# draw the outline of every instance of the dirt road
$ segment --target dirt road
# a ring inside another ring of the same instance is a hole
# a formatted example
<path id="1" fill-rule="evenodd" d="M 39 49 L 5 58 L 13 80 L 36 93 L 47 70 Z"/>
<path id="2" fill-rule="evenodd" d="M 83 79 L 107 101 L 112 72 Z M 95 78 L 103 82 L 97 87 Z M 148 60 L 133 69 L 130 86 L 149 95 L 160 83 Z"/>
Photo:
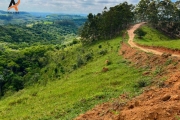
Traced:
<path id="1" fill-rule="evenodd" d="M 160 51 L 147 48 L 139 46 L 133 42 L 135 36 L 134 31 L 140 27 L 142 25 L 146 23 L 144 22 L 134 25 L 131 29 L 130 27 L 130 30 L 128 30 L 129 39 L 128 42 L 131 47 L 134 47 L 146 52 L 149 52 L 157 55 L 161 55 L 165 52 L 167 51 Z M 172 54 L 172 56 L 180 57 L 180 55 L 176 54 Z"/>

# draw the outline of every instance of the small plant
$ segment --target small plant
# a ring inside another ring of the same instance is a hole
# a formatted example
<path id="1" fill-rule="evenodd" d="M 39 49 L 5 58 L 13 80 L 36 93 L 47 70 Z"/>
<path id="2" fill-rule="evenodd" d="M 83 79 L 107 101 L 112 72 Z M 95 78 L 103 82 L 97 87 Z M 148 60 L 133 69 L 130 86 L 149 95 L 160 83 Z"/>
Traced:
<path id="1" fill-rule="evenodd" d="M 150 85 L 151 81 L 150 82 L 150 78 L 141 78 L 143 79 L 139 79 L 135 85 L 135 87 L 140 88 L 145 87 L 149 85 Z"/>
<path id="2" fill-rule="evenodd" d="M 102 45 L 99 45 L 98 48 L 102 48 Z"/>
<path id="3" fill-rule="evenodd" d="M 165 85 L 164 81 L 159 81 L 158 83 L 158 87 L 161 88 L 163 88 Z"/>
<path id="4" fill-rule="evenodd" d="M 61 66 L 60 71 L 60 72 L 64 74 L 65 72 L 64 68 Z"/>
<path id="5" fill-rule="evenodd" d="M 92 59 L 93 57 L 93 53 L 89 53 L 85 55 L 85 60 L 88 61 Z"/>
<path id="6" fill-rule="evenodd" d="M 102 50 L 98 53 L 101 55 L 103 55 L 107 54 L 107 50 Z"/>
<path id="7" fill-rule="evenodd" d="M 38 92 L 39 91 L 33 91 L 31 94 L 31 96 L 37 96 Z"/>
<path id="8" fill-rule="evenodd" d="M 162 66 L 157 66 L 154 72 L 154 75 L 157 75 L 162 73 L 163 71 L 163 70 Z"/>
<path id="9" fill-rule="evenodd" d="M 177 120 L 180 120 L 180 116 L 176 116 Z"/>
<path id="10" fill-rule="evenodd" d="M 79 67 L 83 65 L 84 63 L 83 59 L 80 57 L 78 57 L 77 60 L 77 67 Z"/>
<path id="11" fill-rule="evenodd" d="M 107 66 L 111 64 L 111 61 L 110 60 L 106 60 L 105 63 Z"/>
<path id="12" fill-rule="evenodd" d="M 165 63 L 166 66 L 171 64 L 173 62 L 172 59 L 168 59 Z"/>
<path id="13" fill-rule="evenodd" d="M 75 70 L 77 69 L 77 64 L 73 64 L 75 65 L 72 65 L 72 69 Z"/>
<path id="14" fill-rule="evenodd" d="M 75 38 L 72 43 L 73 44 L 77 44 L 78 42 L 77 38 L 76 40 Z"/>

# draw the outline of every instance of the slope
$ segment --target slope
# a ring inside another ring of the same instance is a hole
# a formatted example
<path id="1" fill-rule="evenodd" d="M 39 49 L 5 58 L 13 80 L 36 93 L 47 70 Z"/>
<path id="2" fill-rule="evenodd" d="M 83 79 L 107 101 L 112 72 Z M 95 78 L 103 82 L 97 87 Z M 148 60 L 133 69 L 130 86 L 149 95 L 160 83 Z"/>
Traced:
<path id="1" fill-rule="evenodd" d="M 140 87 L 135 86 L 141 78 L 142 71 L 131 66 L 129 66 L 130 63 L 122 58 L 122 56 L 118 56 L 119 44 L 121 37 L 116 37 L 118 38 L 106 41 L 102 41 L 92 45 L 88 46 L 83 46 L 79 43 L 60 50 L 55 49 L 48 54 L 49 58 L 48 65 L 42 69 L 40 73 L 41 81 L 37 82 L 40 84 L 35 84 L 32 86 L 19 91 L 13 95 L 2 98 L 0 102 L 0 119 L 3 120 L 15 119 L 24 120 L 31 119 L 35 120 L 50 119 L 58 119 L 62 120 L 67 119 L 71 119 L 93 107 L 94 105 L 108 101 L 112 98 L 117 97 L 121 94 L 127 93 L 130 98 L 140 93 L 141 91 Z M 65 72 L 59 76 L 58 71 Z M 107 64 L 107 60 L 109 61 Z"/>
<path id="2" fill-rule="evenodd" d="M 179 103 L 180 98 L 179 93 L 180 95 L 180 73 L 179 69 L 180 65 L 179 63 L 180 59 L 174 56 L 169 55 L 165 55 L 161 53 L 159 53 L 163 55 L 153 55 L 153 51 L 146 53 L 147 49 L 143 48 L 145 52 L 138 50 L 142 48 L 137 45 L 138 49 L 131 48 L 130 46 L 125 43 L 123 43 L 119 53 L 124 56 L 124 58 L 129 60 L 132 64 L 138 68 L 144 69 L 143 78 L 147 78 L 147 75 L 153 75 L 153 83 L 151 87 L 145 88 L 143 94 L 130 100 L 127 104 L 122 104 L 122 100 L 123 101 L 129 100 L 126 95 L 121 95 L 118 100 L 117 98 L 114 102 L 110 102 L 99 105 L 84 114 L 80 115 L 76 120 L 133 120 L 171 120 L 175 120 L 180 118 L 180 110 L 179 112 L 180 105 L 180 101 Z M 132 36 L 134 36 L 132 32 L 142 24 L 138 24 L 130 29 L 132 37 L 131 35 L 130 39 L 132 45 L 134 45 Z"/>

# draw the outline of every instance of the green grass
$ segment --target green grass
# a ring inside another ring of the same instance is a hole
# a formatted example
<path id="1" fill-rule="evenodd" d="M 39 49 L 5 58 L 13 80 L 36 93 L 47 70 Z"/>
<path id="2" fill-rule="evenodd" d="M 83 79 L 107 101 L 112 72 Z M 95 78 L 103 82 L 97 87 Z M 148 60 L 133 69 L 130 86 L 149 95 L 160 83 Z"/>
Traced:
<path id="1" fill-rule="evenodd" d="M 180 39 L 172 39 L 168 37 L 162 33 L 155 29 L 147 25 L 145 25 L 140 28 L 147 33 L 146 35 L 141 38 L 143 39 L 139 39 L 138 37 L 135 38 L 135 42 L 136 42 L 142 45 L 153 46 L 159 47 L 163 47 L 173 49 L 180 49 Z"/>
<path id="2" fill-rule="evenodd" d="M 81 44 L 75 45 L 64 50 L 64 51 L 68 51 L 67 61 L 63 64 L 73 64 L 75 57 L 80 49 L 84 49 L 85 53 L 80 54 L 83 56 L 88 52 L 93 51 L 93 59 L 88 62 L 79 68 L 69 73 L 65 73 L 65 75 L 59 79 L 53 81 L 48 79 L 43 81 L 49 81 L 45 84 L 37 84 L 31 87 L 26 88 L 10 96 L 2 98 L 0 102 L 0 120 L 25 120 L 29 119 L 34 120 L 52 120 L 56 119 L 63 120 L 68 120 L 72 119 L 82 113 L 92 108 L 96 105 L 110 100 L 117 97 L 121 94 L 126 93 L 131 97 L 138 95 L 141 91 L 141 87 L 136 87 L 138 82 L 143 79 L 142 74 L 137 68 L 130 67 L 128 61 L 124 60 L 122 56 L 118 56 L 119 44 L 121 37 L 104 42 L 102 41 L 93 45 L 82 47 Z M 57 55 L 59 51 L 55 51 L 52 55 L 52 59 L 58 59 Z M 110 70 L 106 72 L 101 72 L 103 67 L 106 67 Z M 112 63 L 109 65 L 105 65 L 105 60 L 108 60 Z M 104 49 L 108 53 L 100 54 Z M 48 72 L 43 75 L 51 75 Z M 47 67 L 56 66 L 53 64 Z"/>

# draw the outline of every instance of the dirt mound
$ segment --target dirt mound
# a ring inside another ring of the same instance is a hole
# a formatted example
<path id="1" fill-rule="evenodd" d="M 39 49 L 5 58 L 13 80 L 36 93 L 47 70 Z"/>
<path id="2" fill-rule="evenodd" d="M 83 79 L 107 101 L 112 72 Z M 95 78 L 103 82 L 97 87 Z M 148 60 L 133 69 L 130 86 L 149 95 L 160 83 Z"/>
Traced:
<path id="1" fill-rule="evenodd" d="M 150 74 L 154 74 L 157 70 L 157 68 L 161 67 L 161 69 L 157 74 L 155 78 L 153 86 L 150 87 L 145 89 L 143 93 L 139 96 L 135 98 L 134 98 L 125 104 L 128 99 L 128 97 L 122 97 L 126 95 L 121 95 L 118 99 L 114 100 L 114 102 L 105 103 L 101 105 L 98 105 L 93 109 L 89 111 L 75 119 L 76 120 L 177 120 L 180 115 L 180 69 L 179 58 L 168 55 L 160 55 L 162 56 L 152 54 L 148 54 L 131 47 L 123 42 L 121 49 L 119 53 L 124 56 L 124 58 L 130 61 L 134 67 L 149 68 L 143 73 L 144 77 L 145 77 Z M 168 79 L 164 82 L 159 82 L 160 79 L 162 79 L 166 78 Z"/>

